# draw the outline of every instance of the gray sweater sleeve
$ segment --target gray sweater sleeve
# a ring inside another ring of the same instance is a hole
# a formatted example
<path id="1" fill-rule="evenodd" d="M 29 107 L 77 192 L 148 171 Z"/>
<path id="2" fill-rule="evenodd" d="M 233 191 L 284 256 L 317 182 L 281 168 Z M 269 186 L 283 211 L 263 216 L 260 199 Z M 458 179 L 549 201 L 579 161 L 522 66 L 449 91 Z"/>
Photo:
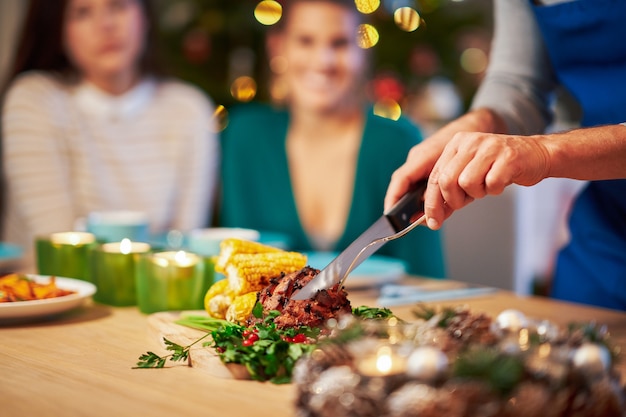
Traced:
<path id="1" fill-rule="evenodd" d="M 543 41 L 528 0 L 494 0 L 494 35 L 489 66 L 484 79 L 473 100 L 472 108 L 488 107 L 504 118 L 510 134 L 531 134 L 542 133 L 551 120 L 550 97 L 556 85 L 556 80 Z"/>

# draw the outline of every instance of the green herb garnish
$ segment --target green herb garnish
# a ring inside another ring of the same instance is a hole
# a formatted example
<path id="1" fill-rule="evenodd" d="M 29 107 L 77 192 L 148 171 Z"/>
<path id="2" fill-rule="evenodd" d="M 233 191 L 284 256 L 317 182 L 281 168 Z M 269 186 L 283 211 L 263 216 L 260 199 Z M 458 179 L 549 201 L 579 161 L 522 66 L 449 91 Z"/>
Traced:
<path id="1" fill-rule="evenodd" d="M 264 314 L 262 305 L 258 302 L 253 309 L 251 314 L 260 321 L 250 327 L 219 319 L 198 315 L 185 316 L 174 323 L 208 332 L 188 346 L 181 346 L 165 339 L 166 347 L 171 354 L 160 356 L 151 351 L 140 356 L 136 368 L 163 368 L 168 360 L 175 362 L 189 359 L 189 351 L 192 346 L 211 335 L 212 341 L 204 341 L 203 346 L 214 348 L 223 363 L 240 364 L 246 368 L 252 380 L 267 381 L 278 384 L 289 383 L 296 363 L 299 358 L 310 353 L 316 348 L 321 329 L 304 326 L 297 328 L 277 329 L 274 319 L 282 313 L 278 311 L 271 311 Z M 387 319 L 395 317 L 389 308 L 372 308 L 363 306 L 353 309 L 353 314 L 360 319 Z M 357 328 L 352 336 L 357 337 L 363 331 Z M 344 332 L 341 336 L 349 336 L 352 332 Z"/>
<path id="2" fill-rule="evenodd" d="M 435 310 L 435 309 L 422 304 L 418 304 L 415 309 L 412 313 L 418 318 L 427 321 L 433 318 L 435 315 L 440 314 L 441 316 L 440 320 L 437 323 L 437 327 L 443 328 L 447 327 L 451 319 L 458 315 L 458 313 L 455 309 L 450 307 L 446 307 L 439 311 Z"/>
<path id="3" fill-rule="evenodd" d="M 206 334 L 192 343 L 186 346 L 182 346 L 171 341 L 166 338 L 163 338 L 167 350 L 173 352 L 167 355 L 159 356 L 153 352 L 149 351 L 140 356 L 135 368 L 163 368 L 168 359 L 173 362 L 189 361 L 189 352 L 191 347 L 208 336 L 210 334 Z"/>
<path id="4" fill-rule="evenodd" d="M 250 328 L 238 325 L 225 326 L 212 332 L 213 342 L 212 347 L 216 349 L 224 363 L 234 363 L 241 364 L 246 367 L 252 379 L 262 381 L 268 381 L 278 384 L 290 382 L 292 372 L 296 362 L 300 357 L 313 351 L 316 346 L 315 342 L 320 333 L 320 329 L 307 327 L 280 329 L 276 328 L 274 319 L 280 312 L 270 312 L 263 321 Z"/>
<path id="5" fill-rule="evenodd" d="M 391 318 L 395 316 L 390 309 L 386 308 L 369 307 L 365 306 L 360 306 L 352 309 L 352 312 L 354 316 L 364 319 L 387 319 Z"/>

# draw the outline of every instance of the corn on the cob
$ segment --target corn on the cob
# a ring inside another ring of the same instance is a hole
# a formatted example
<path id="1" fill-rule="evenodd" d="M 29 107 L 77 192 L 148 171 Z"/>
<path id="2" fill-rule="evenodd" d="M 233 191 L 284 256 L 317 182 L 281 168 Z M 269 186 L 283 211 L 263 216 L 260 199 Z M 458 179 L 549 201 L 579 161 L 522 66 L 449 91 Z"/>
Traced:
<path id="1" fill-rule="evenodd" d="M 305 255 L 297 252 L 291 252 L 282 251 L 277 252 L 254 254 L 234 254 L 226 267 L 226 274 L 232 291 L 241 294 L 260 290 L 269 284 L 270 279 L 278 276 L 282 273 L 290 273 L 301 269 L 306 265 L 307 259 Z"/>
<path id="2" fill-rule="evenodd" d="M 207 292 L 205 296 L 205 300 L 209 299 L 219 294 L 223 294 L 235 296 L 237 294 L 232 294 L 229 284 L 228 280 L 224 279 L 217 281 L 211 285 Z"/>
<path id="3" fill-rule="evenodd" d="M 257 292 L 251 292 L 235 297 L 232 303 L 228 308 L 225 314 L 226 320 L 237 323 L 243 323 L 248 318 L 251 313 L 253 308 L 256 303 L 257 297 Z"/>
<path id="4" fill-rule="evenodd" d="M 282 250 L 277 248 L 252 241 L 245 240 L 237 238 L 230 238 L 223 240 L 220 244 L 220 253 L 215 263 L 215 270 L 220 273 L 225 273 L 226 268 L 232 257 L 237 254 L 256 254 L 261 253 L 282 252 Z"/>
<path id="5" fill-rule="evenodd" d="M 228 280 L 224 279 L 214 283 L 207 292 L 204 299 L 204 305 L 205 309 L 210 316 L 216 318 L 224 319 L 226 312 L 236 295 L 230 288 Z"/>

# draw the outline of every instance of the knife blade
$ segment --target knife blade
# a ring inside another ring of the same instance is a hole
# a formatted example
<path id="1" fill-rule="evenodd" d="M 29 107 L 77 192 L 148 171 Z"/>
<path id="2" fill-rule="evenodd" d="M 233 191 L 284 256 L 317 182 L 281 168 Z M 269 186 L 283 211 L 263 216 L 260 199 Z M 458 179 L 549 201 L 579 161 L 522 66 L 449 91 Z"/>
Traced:
<path id="1" fill-rule="evenodd" d="M 398 233 L 413 225 L 418 220 L 423 221 L 424 206 L 423 197 L 428 182 L 424 180 L 417 184 L 413 189 L 406 194 L 390 209 L 386 212 L 334 259 L 300 290 L 292 294 L 291 299 L 296 300 L 303 300 L 312 298 L 317 291 L 329 288 L 342 281 L 347 274 L 384 245 L 386 241 L 381 239 Z"/>

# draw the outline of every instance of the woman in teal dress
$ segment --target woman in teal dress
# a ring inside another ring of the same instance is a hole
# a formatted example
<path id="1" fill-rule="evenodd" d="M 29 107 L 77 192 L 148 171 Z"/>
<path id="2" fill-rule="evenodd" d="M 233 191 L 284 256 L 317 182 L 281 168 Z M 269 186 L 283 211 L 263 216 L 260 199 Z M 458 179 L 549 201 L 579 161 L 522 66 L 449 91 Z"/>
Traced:
<path id="1" fill-rule="evenodd" d="M 275 76 L 273 91 L 286 91 L 282 106 L 250 104 L 231 109 L 229 125 L 222 135 L 222 196 L 218 222 L 221 226 L 242 227 L 282 233 L 288 236 L 291 249 L 302 251 L 341 251 L 382 215 L 384 197 L 391 175 L 403 162 L 409 149 L 422 139 L 419 129 L 405 118 L 395 121 L 376 116 L 364 99 L 366 52 L 357 45 L 357 28 L 362 19 L 351 0 L 295 0 L 285 3 L 280 25 L 268 38 L 269 60 Z M 403 260 L 409 273 L 432 277 L 445 277 L 443 250 L 439 232 L 419 227 L 405 237 L 387 244 L 377 253 Z"/>

